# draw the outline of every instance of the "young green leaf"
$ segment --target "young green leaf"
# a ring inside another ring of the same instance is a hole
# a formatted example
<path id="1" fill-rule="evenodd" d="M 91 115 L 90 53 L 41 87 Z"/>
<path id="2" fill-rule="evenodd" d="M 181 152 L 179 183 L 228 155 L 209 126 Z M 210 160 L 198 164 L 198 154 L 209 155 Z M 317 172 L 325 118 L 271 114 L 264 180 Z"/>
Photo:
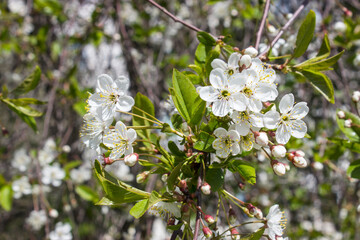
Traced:
<path id="1" fill-rule="evenodd" d="M 360 159 L 358 160 L 357 160 L 351 163 L 347 170 L 347 173 L 351 176 L 349 177 L 360 179 Z"/>
<path id="2" fill-rule="evenodd" d="M 297 36 L 296 42 L 296 46 L 294 50 L 293 57 L 297 58 L 303 55 L 306 51 L 312 39 L 314 32 L 316 19 L 315 12 L 311 10 L 310 11 L 303 22 L 299 29 Z"/>
<path id="3" fill-rule="evenodd" d="M 216 45 L 216 41 L 209 33 L 205 32 L 198 32 L 197 35 L 197 37 L 199 41 L 200 42 L 206 46 L 214 46 Z"/>
<path id="4" fill-rule="evenodd" d="M 0 204 L 4 210 L 9 211 L 11 210 L 12 206 L 12 188 L 10 184 L 9 184 L 2 186 L 0 190 Z"/>
<path id="5" fill-rule="evenodd" d="M 331 103 L 335 103 L 334 94 L 334 90 L 333 85 L 331 81 L 325 74 L 308 70 L 302 70 L 301 72 L 310 82 L 313 87 L 318 91 Z"/>
<path id="6" fill-rule="evenodd" d="M 41 75 L 41 71 L 39 67 L 37 65 L 35 69 L 19 86 L 18 86 L 11 92 L 16 95 L 20 95 L 25 94 L 34 89 L 38 84 L 40 80 Z"/>
<path id="7" fill-rule="evenodd" d="M 242 160 L 235 160 L 231 162 L 229 170 L 233 172 L 238 172 L 243 179 L 247 181 L 251 184 L 255 184 L 256 182 L 256 174 L 254 166 L 250 163 L 246 161 Z"/>
<path id="8" fill-rule="evenodd" d="M 140 201 L 134 205 L 131 209 L 129 213 L 134 217 L 136 218 L 140 218 L 147 210 L 157 203 L 167 199 L 161 198 L 160 194 L 153 190 L 149 198 L 150 199 L 147 199 Z"/>
<path id="9" fill-rule="evenodd" d="M 341 110 L 342 111 L 345 113 L 345 117 L 344 119 L 340 119 L 337 115 L 336 120 L 338 125 L 341 131 L 352 141 L 356 141 L 360 142 L 360 128 L 355 126 L 350 127 L 352 128 L 345 127 L 345 120 L 347 119 L 351 119 L 352 122 L 358 125 L 360 125 L 360 118 L 358 117 L 354 114 L 350 113 L 351 112 Z M 341 111 L 339 109 L 338 108 L 337 112 Z"/>
<path id="10" fill-rule="evenodd" d="M 78 185 L 77 187 L 76 185 L 75 191 L 81 198 L 87 201 L 95 202 L 98 201 L 99 197 L 97 193 L 91 188 L 89 186 L 83 185 Z"/>
<path id="11" fill-rule="evenodd" d="M 206 171 L 205 177 L 205 181 L 211 186 L 211 190 L 212 192 L 216 192 L 224 183 L 224 172 L 219 168 L 208 168 Z"/>
<path id="12" fill-rule="evenodd" d="M 299 70 L 302 69 L 314 71 L 323 71 L 332 70 L 331 66 L 332 66 L 337 63 L 337 62 L 344 52 L 344 50 L 339 53 L 329 58 L 325 59 L 315 62 L 304 62 L 295 66 L 294 67 Z"/>

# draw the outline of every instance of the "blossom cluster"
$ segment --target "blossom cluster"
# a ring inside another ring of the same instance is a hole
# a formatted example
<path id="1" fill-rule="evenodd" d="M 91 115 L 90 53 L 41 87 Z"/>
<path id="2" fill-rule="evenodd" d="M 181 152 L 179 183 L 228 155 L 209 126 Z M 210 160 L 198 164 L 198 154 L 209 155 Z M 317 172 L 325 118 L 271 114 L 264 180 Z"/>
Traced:
<path id="1" fill-rule="evenodd" d="M 290 93 L 283 96 L 280 101 L 277 109 L 275 105 L 271 103 L 277 99 L 278 95 L 277 86 L 275 82 L 276 78 L 276 73 L 271 67 L 256 57 L 258 53 L 255 48 L 250 47 L 240 52 L 236 52 L 230 55 L 228 62 L 218 59 L 213 60 L 211 64 L 212 68 L 209 79 L 211 85 L 207 86 L 198 87 L 198 91 L 201 98 L 208 103 L 211 108 L 212 114 L 218 117 L 226 118 L 230 118 L 228 129 L 219 128 L 214 131 L 216 138 L 212 145 L 216 152 L 217 157 L 222 158 L 226 158 L 230 155 L 236 156 L 240 153 L 262 148 L 271 155 L 271 163 L 276 174 L 280 175 L 284 175 L 288 165 L 275 160 L 286 157 L 297 167 L 305 167 L 307 163 L 302 153 L 288 153 L 284 145 L 290 140 L 291 136 L 298 138 L 304 138 L 308 128 L 302 119 L 306 116 L 309 110 L 306 102 L 295 103 L 294 95 Z"/>

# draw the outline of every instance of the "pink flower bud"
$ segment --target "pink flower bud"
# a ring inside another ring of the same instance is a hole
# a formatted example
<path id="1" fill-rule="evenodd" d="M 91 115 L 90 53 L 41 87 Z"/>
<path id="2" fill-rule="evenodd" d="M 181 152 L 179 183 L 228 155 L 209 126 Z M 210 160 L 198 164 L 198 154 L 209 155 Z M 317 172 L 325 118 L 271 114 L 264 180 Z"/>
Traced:
<path id="1" fill-rule="evenodd" d="M 272 162 L 272 166 L 273 170 L 276 175 L 281 176 L 285 175 L 286 171 L 286 167 L 285 164 L 282 163 L 278 161 L 274 160 Z"/>
<path id="2" fill-rule="evenodd" d="M 258 208 L 254 206 L 251 204 L 250 203 L 247 207 L 248 209 L 250 214 L 261 220 L 262 218 L 263 220 L 263 215 L 262 211 Z"/>
<path id="3" fill-rule="evenodd" d="M 280 158 L 284 158 L 286 154 L 287 150 L 286 149 L 283 145 L 276 145 L 271 147 L 271 152 L 273 157 L 278 159 Z"/>
<path id="4" fill-rule="evenodd" d="M 203 194 L 208 195 L 211 193 L 211 187 L 208 183 L 204 182 L 201 187 L 201 190 Z"/>
<path id="5" fill-rule="evenodd" d="M 215 222 L 214 218 L 210 215 L 205 215 L 204 217 L 205 221 L 209 224 L 213 224 Z"/>
<path id="6" fill-rule="evenodd" d="M 234 228 L 233 228 L 229 231 L 231 231 L 231 239 L 234 240 L 240 240 L 240 233 Z"/>
<path id="7" fill-rule="evenodd" d="M 114 161 L 108 157 L 104 157 L 104 159 L 103 160 L 105 165 L 111 165 Z"/>
<path id="8" fill-rule="evenodd" d="M 134 166 L 137 162 L 139 158 L 139 155 L 136 153 L 131 153 L 133 154 L 126 155 L 124 159 L 125 164 L 130 167 Z"/>
<path id="9" fill-rule="evenodd" d="M 307 166 L 307 162 L 304 157 L 296 156 L 295 156 L 293 160 L 293 164 L 297 167 L 300 168 L 305 168 Z"/>
<path id="10" fill-rule="evenodd" d="M 202 230 L 204 234 L 205 237 L 207 238 L 211 238 L 213 234 L 211 230 L 209 229 L 211 228 L 206 227 L 205 226 Z"/>
<path id="11" fill-rule="evenodd" d="M 266 147 L 268 144 L 269 140 L 267 134 L 264 132 L 256 132 L 254 133 L 255 137 L 255 142 L 261 146 Z"/>

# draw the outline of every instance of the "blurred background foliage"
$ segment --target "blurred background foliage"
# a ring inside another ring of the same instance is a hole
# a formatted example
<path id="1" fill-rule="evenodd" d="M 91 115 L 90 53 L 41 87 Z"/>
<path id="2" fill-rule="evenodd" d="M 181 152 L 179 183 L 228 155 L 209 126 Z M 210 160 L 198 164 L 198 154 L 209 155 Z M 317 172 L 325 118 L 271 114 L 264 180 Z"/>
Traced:
<path id="1" fill-rule="evenodd" d="M 44 239 L 59 221 L 71 223 L 73 239 L 169 239 L 165 221 L 151 216 L 138 220 L 128 215 L 129 205 L 122 208 L 107 208 L 93 205 L 103 193 L 94 178 L 84 177 L 82 182 L 72 169 L 86 175 L 90 172 L 95 154 L 85 150 L 79 141 L 79 129 L 85 109 L 88 92 L 92 92 L 98 75 L 104 73 L 114 76 L 127 75 L 131 81 L 130 91 L 133 96 L 139 92 L 149 97 L 154 103 L 157 117 L 169 123 L 171 108 L 167 100 L 169 86 L 173 68 L 186 71 L 188 65 L 194 62 L 194 54 L 198 44 L 196 33 L 175 22 L 146 1 L 107 0 L 103 1 L 55 0 L 6 0 L 0 2 L 0 81 L 1 85 L 0 122 L 3 134 L 0 140 L 0 239 Z M 360 69 L 360 3 L 356 0 L 324 0 L 310 2 L 302 13 L 272 49 L 270 57 L 290 54 L 293 50 L 298 28 L 310 8 L 316 13 L 316 24 L 314 37 L 305 55 L 297 61 L 302 62 L 316 55 L 325 34 L 329 37 L 332 55 L 346 49 L 341 59 L 327 74 L 332 81 L 335 89 L 335 104 L 329 103 L 299 76 L 278 73 L 279 93 L 294 92 L 296 99 L 308 102 L 310 112 L 306 119 L 310 137 L 302 141 L 294 139 L 287 145 L 289 149 L 303 148 L 312 165 L 305 169 L 293 169 L 283 178 L 273 174 L 263 155 L 257 156 L 257 184 L 250 188 L 240 180 L 228 175 L 225 180 L 239 198 L 255 204 L 263 210 L 277 202 L 286 212 L 288 222 L 286 233 L 291 239 L 360 239 L 360 190 L 359 176 L 351 175 L 351 170 L 357 169 L 360 149 L 356 144 L 360 139 L 350 139 L 353 143 L 349 145 L 342 121 L 335 116 L 339 109 L 358 115 L 358 109 L 351 99 L 352 92 L 360 89 L 359 73 Z M 157 1 L 178 17 L 215 36 L 224 36 L 228 44 L 243 49 L 255 43 L 255 35 L 263 12 L 264 0 L 216 0 L 206 1 Z M 38 164 L 41 153 L 48 152 L 52 140 L 52 158 L 60 164 L 66 175 L 60 187 L 53 187 L 45 194 L 37 194 L 34 187 L 39 184 Z M 271 6 L 260 48 L 264 49 L 301 3 L 296 0 L 272 0 Z M 26 220 L 31 211 L 38 208 L 46 210 L 56 209 L 60 215 L 56 218 L 48 217 L 44 228 L 34 231 Z M 33 193 L 14 200 L 13 182 L 24 175 L 28 177 Z M 122 180 L 135 183 L 134 177 L 140 168 L 130 168 L 120 164 L 107 169 Z M 22 148 L 32 160 L 33 168 L 29 167 L 24 172 L 18 169 L 15 152 Z M 16 101 L 19 97 L 15 90 L 29 75 L 35 87 L 27 86 L 20 97 L 33 100 Z M 240 223 L 248 217 L 238 212 Z M 9 99 L 17 106 L 13 107 L 5 99 Z M 272 63 L 282 63 L 279 59 Z"/>

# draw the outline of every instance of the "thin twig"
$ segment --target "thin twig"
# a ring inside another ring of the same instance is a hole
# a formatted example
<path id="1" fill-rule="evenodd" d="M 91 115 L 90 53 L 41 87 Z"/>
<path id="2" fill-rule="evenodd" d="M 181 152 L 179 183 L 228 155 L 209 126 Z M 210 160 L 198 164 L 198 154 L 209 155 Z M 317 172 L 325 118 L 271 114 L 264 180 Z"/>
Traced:
<path id="1" fill-rule="evenodd" d="M 300 13 L 305 7 L 309 2 L 309 0 L 304 0 L 302 4 L 301 4 L 293 15 L 288 21 L 281 29 L 277 35 L 275 37 L 271 43 L 263 52 L 258 55 L 258 57 L 260 57 L 267 53 L 275 44 L 280 38 L 285 31 L 290 26 Z"/>
<path id="2" fill-rule="evenodd" d="M 202 163 L 199 170 L 199 174 L 197 182 L 197 210 L 195 228 L 194 233 L 193 240 L 197 240 L 199 232 L 200 227 L 201 215 L 201 204 L 202 198 L 201 193 L 201 189 L 203 178 L 203 165 Z"/>
<path id="3" fill-rule="evenodd" d="M 154 1 L 152 0 L 147 0 L 149 3 L 156 7 L 171 18 L 173 20 L 180 23 L 188 28 L 197 32 L 201 32 L 202 30 L 193 25 L 182 20 L 171 13 L 164 7 L 163 7 Z M 213 36 L 215 39 L 217 38 Z"/>
<path id="4" fill-rule="evenodd" d="M 257 36 L 255 45 L 255 49 L 258 49 L 260 42 L 262 34 L 265 24 L 267 16 L 269 11 L 270 5 L 270 0 L 266 0 L 266 2 L 262 18 L 258 32 L 257 31 Z"/>

